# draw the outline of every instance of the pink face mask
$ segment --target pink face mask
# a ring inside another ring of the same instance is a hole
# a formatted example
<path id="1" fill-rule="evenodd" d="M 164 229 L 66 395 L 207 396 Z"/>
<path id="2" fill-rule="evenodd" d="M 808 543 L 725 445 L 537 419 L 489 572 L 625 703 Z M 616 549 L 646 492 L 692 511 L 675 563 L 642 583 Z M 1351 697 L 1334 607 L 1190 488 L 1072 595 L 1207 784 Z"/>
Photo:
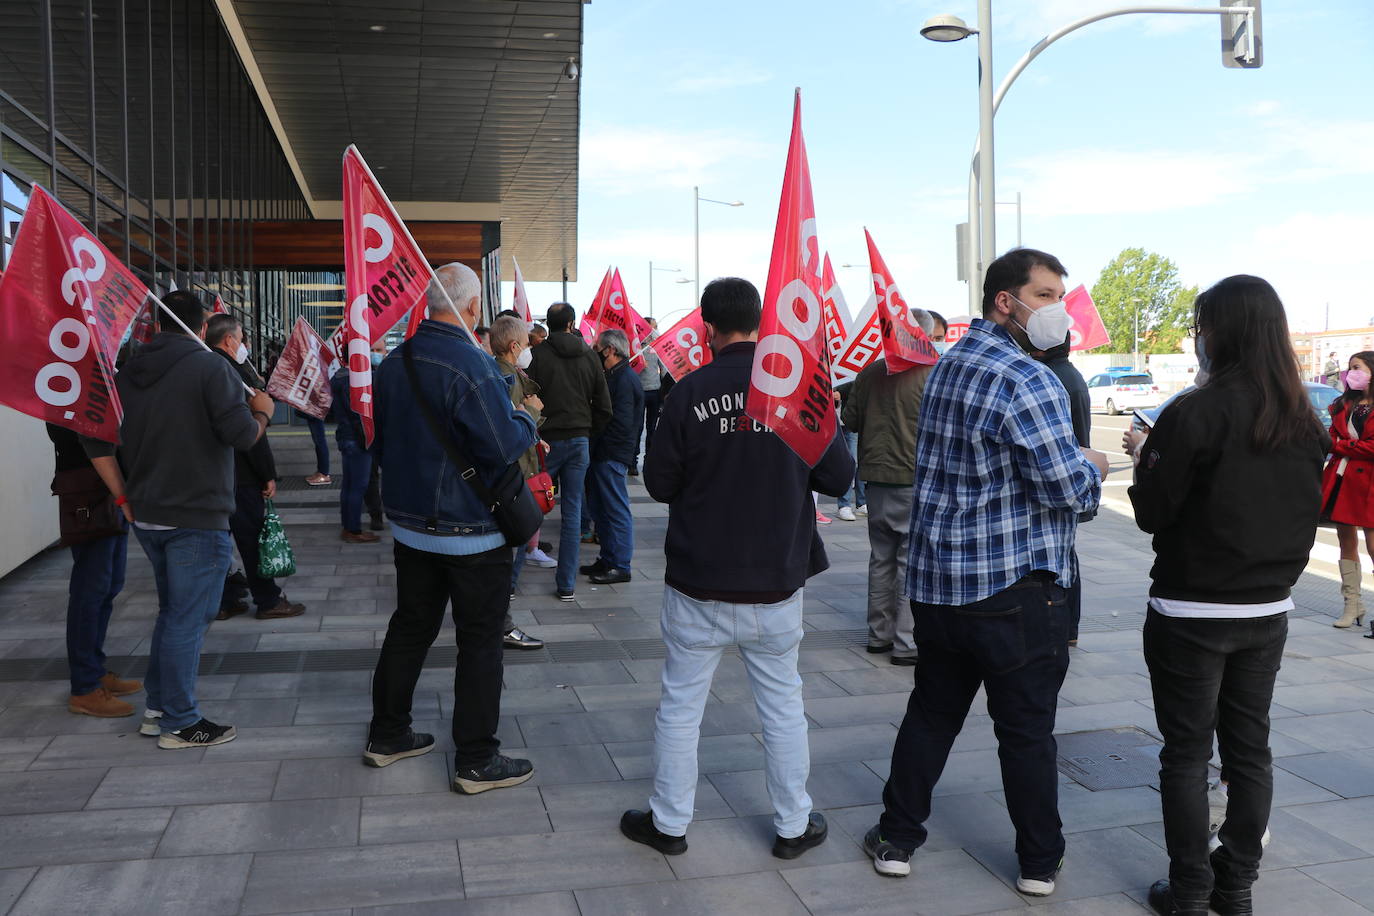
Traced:
<path id="1" fill-rule="evenodd" d="M 1346 373 L 1345 383 L 1347 387 L 1354 390 L 1361 391 L 1368 389 L 1371 380 L 1371 376 L 1370 372 L 1362 369 L 1354 369 Z"/>

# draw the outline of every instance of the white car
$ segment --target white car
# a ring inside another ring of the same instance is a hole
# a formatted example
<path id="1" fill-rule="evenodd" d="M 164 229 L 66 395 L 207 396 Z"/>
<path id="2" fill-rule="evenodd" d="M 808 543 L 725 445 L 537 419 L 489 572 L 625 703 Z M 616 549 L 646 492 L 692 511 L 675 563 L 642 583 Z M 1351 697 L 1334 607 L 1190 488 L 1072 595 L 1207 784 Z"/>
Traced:
<path id="1" fill-rule="evenodd" d="M 1136 373 L 1105 372 L 1094 376 L 1088 381 L 1091 409 L 1104 410 L 1110 415 L 1117 415 L 1128 410 L 1158 408 L 1162 402 L 1162 395 L 1149 374 L 1144 372 Z"/>

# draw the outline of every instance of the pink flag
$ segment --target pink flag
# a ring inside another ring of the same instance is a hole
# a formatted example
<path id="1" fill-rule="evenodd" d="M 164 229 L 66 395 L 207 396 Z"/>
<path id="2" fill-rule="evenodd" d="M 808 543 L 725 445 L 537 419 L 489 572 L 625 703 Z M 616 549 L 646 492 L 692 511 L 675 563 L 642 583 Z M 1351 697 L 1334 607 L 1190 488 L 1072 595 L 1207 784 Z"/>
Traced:
<path id="1" fill-rule="evenodd" d="M 266 392 L 276 400 L 281 401 L 312 417 L 323 419 L 328 412 L 332 399 L 328 383 L 327 350 L 324 342 L 311 325 L 299 316 L 296 324 L 267 384 Z"/>
<path id="2" fill-rule="evenodd" d="M 835 361 L 842 354 L 847 337 L 848 307 L 835 276 L 828 253 L 824 256 L 822 281 L 823 295 L 822 303 L 824 311 L 826 338 L 832 369 Z"/>
<path id="3" fill-rule="evenodd" d="M 149 291 L 98 239 L 39 186 L 34 187 L 0 286 L 0 338 L 5 344 L 5 359 L 0 362 L 0 402 L 23 413 L 107 442 L 118 442 L 122 410 L 114 384 L 114 358 L 126 331 L 149 297 Z"/>
<path id="4" fill-rule="evenodd" d="M 517 312 L 524 321 L 529 322 L 533 320 L 528 298 L 524 285 L 523 276 L 517 261 L 512 257 L 514 276 L 513 310 Z"/>
<path id="5" fill-rule="evenodd" d="M 933 365 L 938 359 L 938 355 L 928 338 L 911 317 L 910 310 L 901 294 L 871 236 L 865 229 L 882 337 L 884 355 L 888 374 L 895 374 L 917 365 Z"/>
<path id="6" fill-rule="evenodd" d="M 228 309 L 224 304 L 221 297 L 217 294 L 212 309 L 212 314 L 224 314 L 228 313 Z"/>
<path id="7" fill-rule="evenodd" d="M 851 333 L 844 343 L 840 354 L 831 366 L 836 384 L 852 379 L 882 353 L 882 333 L 876 306 L 876 296 L 870 295 L 854 324 Z"/>
<path id="8" fill-rule="evenodd" d="M 1065 305 L 1074 322 L 1070 332 L 1071 345 L 1070 349 L 1076 351 L 1089 350 L 1109 344 L 1110 339 L 1094 302 L 1084 286 L 1080 285 L 1065 296 Z"/>
<path id="9" fill-rule="evenodd" d="M 631 368 L 637 372 L 642 371 L 646 365 L 640 353 L 644 347 L 644 342 L 652 331 L 651 327 L 629 302 L 618 268 L 614 272 L 605 300 L 598 312 L 594 330 L 597 335 L 603 330 L 615 328 L 622 331 L 627 337 L 631 354 Z"/>
<path id="10" fill-rule="evenodd" d="M 589 327 L 594 335 L 599 319 L 600 313 L 604 306 L 606 301 L 609 296 L 612 279 L 613 269 L 608 267 L 590 306 L 585 315 L 579 327 L 585 330 Z"/>
<path id="11" fill-rule="evenodd" d="M 427 307 L 424 302 L 420 302 L 410 311 L 407 321 L 407 325 L 404 335 L 404 340 L 410 340 L 418 330 L 421 322 L 428 317 L 427 312 Z"/>
<path id="12" fill-rule="evenodd" d="M 706 334 L 700 308 L 696 308 L 666 331 L 658 336 L 650 346 L 658 356 L 664 367 L 675 381 L 679 381 L 690 372 L 712 361 L 712 354 L 706 343 Z"/>
<path id="13" fill-rule="evenodd" d="M 822 261 L 816 235 L 815 211 L 801 121 L 800 90 L 795 91 L 792 128 L 759 331 L 746 403 L 746 414 L 760 424 L 775 431 L 808 466 L 814 466 L 832 442 L 836 427 L 822 300 Z"/>

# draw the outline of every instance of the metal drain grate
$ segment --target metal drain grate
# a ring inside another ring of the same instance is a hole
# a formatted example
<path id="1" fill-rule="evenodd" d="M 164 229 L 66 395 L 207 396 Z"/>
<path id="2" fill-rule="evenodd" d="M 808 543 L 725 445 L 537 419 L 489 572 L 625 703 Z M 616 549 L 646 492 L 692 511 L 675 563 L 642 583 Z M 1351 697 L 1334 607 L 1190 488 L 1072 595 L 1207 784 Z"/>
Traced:
<path id="1" fill-rule="evenodd" d="M 1163 743 L 1148 733 L 1132 726 L 1056 735 L 1058 746 L 1057 766 L 1060 772 L 1092 791 L 1153 785 L 1157 783 L 1159 766 L 1158 752 Z"/>
<path id="2" fill-rule="evenodd" d="M 368 670 L 375 667 L 380 649 L 370 648 L 287 651 L 205 653 L 201 655 L 199 673 L 204 675 L 291 673 Z M 666 648 L 660 639 L 641 639 L 550 642 L 542 652 L 510 650 L 504 653 L 504 665 L 662 659 L 666 654 Z M 59 680 L 69 677 L 66 658 L 43 659 L 0 659 L 0 682 Z M 866 631 L 862 629 L 847 630 L 807 631 L 800 648 L 807 650 L 842 648 L 865 643 Z M 147 667 L 147 656 L 122 656 L 108 659 L 111 669 L 132 677 L 143 677 Z M 455 665 L 457 654 L 456 646 L 435 644 L 427 653 L 424 668 L 446 668 Z M 732 646 L 725 651 L 729 655 L 739 654 Z"/>

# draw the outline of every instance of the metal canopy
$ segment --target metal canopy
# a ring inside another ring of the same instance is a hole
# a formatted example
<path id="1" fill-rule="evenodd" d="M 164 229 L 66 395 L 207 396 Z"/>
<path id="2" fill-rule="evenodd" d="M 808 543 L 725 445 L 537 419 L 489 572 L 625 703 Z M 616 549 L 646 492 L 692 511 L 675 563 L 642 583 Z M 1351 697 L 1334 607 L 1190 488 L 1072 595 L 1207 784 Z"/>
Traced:
<path id="1" fill-rule="evenodd" d="M 527 279 L 551 281 L 575 276 L 580 83 L 562 76 L 569 58 L 581 65 L 583 0 L 219 0 L 231 34 L 240 26 L 250 58 L 244 64 L 260 73 L 264 107 L 275 112 L 283 142 L 316 217 L 337 216 L 342 152 L 355 142 L 404 216 L 408 202 L 421 202 L 434 219 L 501 218 L 505 275 L 509 277 L 509 256 L 516 256 Z M 500 205 L 449 212 L 435 204 Z"/>

